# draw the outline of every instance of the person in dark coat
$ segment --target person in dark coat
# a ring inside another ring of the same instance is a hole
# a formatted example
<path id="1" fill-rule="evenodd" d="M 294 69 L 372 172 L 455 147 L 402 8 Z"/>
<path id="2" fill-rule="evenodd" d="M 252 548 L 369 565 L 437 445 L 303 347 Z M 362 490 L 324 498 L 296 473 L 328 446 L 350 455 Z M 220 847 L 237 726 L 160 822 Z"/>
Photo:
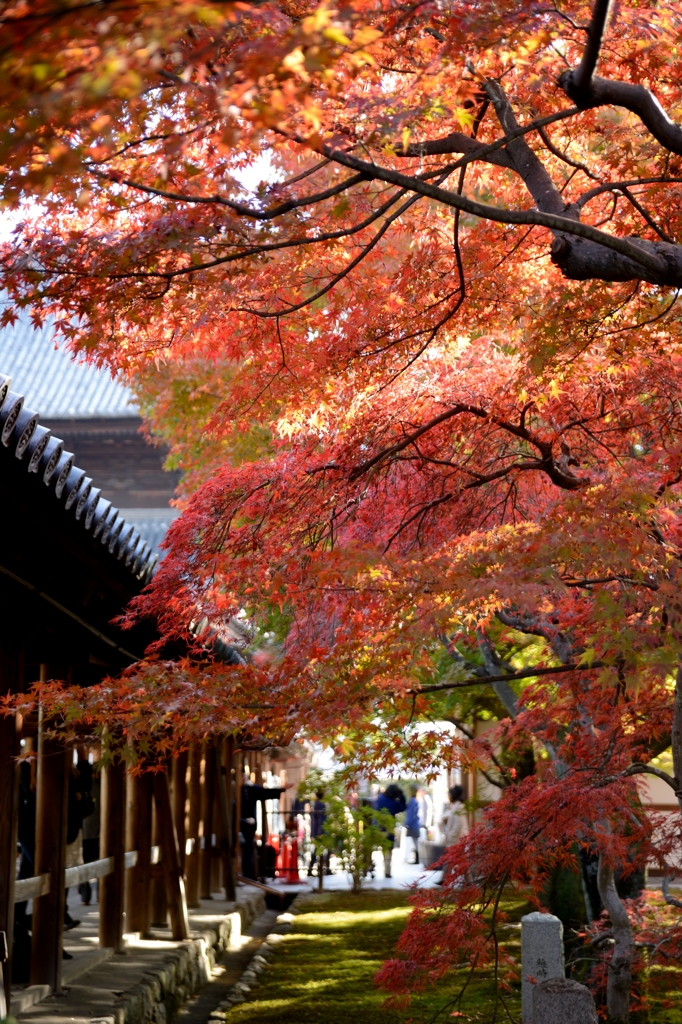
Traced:
<path id="1" fill-rule="evenodd" d="M 379 794 L 375 801 L 375 809 L 388 811 L 394 819 L 398 813 L 405 811 L 406 807 L 406 801 L 405 796 L 401 788 L 397 784 L 393 783 L 388 786 L 384 792 Z M 390 879 L 394 837 L 392 833 L 387 836 L 392 845 L 385 851 L 384 855 L 385 877 Z"/>
<path id="2" fill-rule="evenodd" d="M 80 759 L 77 766 L 81 776 L 83 790 L 90 793 L 90 804 L 92 808 L 89 814 L 84 815 L 82 822 L 83 844 L 83 860 L 85 864 L 91 863 L 99 859 L 100 841 L 100 802 L 101 786 L 99 777 L 94 772 L 92 766 L 86 758 Z M 78 886 L 83 905 L 89 905 L 93 895 L 93 887 L 97 886 L 96 882 L 85 881 Z"/>
<path id="3" fill-rule="evenodd" d="M 311 839 L 314 840 L 322 836 L 324 829 L 324 823 L 327 816 L 327 806 L 323 799 L 324 795 L 323 790 L 318 790 L 315 795 L 315 799 L 311 806 Z M 321 855 L 319 870 L 324 873 L 330 873 L 328 864 L 329 860 L 329 852 L 327 851 Z M 315 863 L 317 859 L 317 850 L 313 844 L 311 857 L 307 874 L 312 876 Z"/>
<path id="4" fill-rule="evenodd" d="M 21 859 L 18 879 L 26 879 L 34 876 L 34 861 L 36 818 L 36 793 L 35 764 L 23 758 L 19 766 L 18 840 L 21 851 Z M 12 974 L 12 982 L 19 984 L 29 983 L 30 974 L 31 950 L 31 917 L 26 913 L 28 900 L 14 903 L 14 922 Z"/>
<path id="5" fill-rule="evenodd" d="M 274 799 L 278 800 L 288 787 L 267 787 L 244 780 L 241 793 L 241 806 L 240 831 L 243 838 L 242 859 L 242 875 L 247 878 L 256 879 L 254 849 L 257 824 L 257 805 L 259 801 Z"/>
<path id="6" fill-rule="evenodd" d="M 413 784 L 410 787 L 411 797 L 407 804 L 405 818 L 403 823 L 409 837 L 414 845 L 414 854 L 411 862 L 415 864 L 419 863 L 418 852 L 418 843 L 420 835 L 420 830 L 422 826 L 420 802 L 418 797 L 419 789 L 417 785 Z"/>

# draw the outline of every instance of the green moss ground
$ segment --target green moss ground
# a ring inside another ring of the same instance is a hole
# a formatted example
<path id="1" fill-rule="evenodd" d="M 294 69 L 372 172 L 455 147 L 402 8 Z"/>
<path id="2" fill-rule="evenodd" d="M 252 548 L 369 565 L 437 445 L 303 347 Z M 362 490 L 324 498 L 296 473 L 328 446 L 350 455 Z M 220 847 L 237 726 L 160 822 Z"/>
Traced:
<path id="1" fill-rule="evenodd" d="M 252 999 L 231 1009 L 227 1014 L 227 1024 L 390 1024 L 433 1020 L 439 1009 L 450 1003 L 438 1017 L 439 1021 L 449 1021 L 454 1005 L 450 1002 L 459 990 L 463 979 L 448 985 L 439 985 L 437 993 L 415 1001 L 408 1012 L 384 1009 L 385 993 L 378 990 L 373 980 L 382 963 L 393 955 L 396 943 L 410 910 L 406 894 L 394 891 L 381 892 L 321 894 L 309 897 L 299 904 L 301 911 L 294 919 L 293 931 L 283 938 L 271 967 L 262 973 Z M 493 977 L 477 977 L 469 984 L 460 1010 L 472 1021 L 492 1021 L 495 995 Z M 514 1018 L 520 1015 L 520 994 L 515 993 L 506 1001 Z M 519 946 L 519 930 L 507 931 L 510 946 Z M 497 1020 L 508 1019 L 499 1006 Z M 520 904 L 517 909 L 519 918 L 527 908 Z"/>
<path id="2" fill-rule="evenodd" d="M 282 938 L 273 962 L 259 977 L 259 984 L 248 1001 L 227 1011 L 225 1024 L 410 1024 L 451 1024 L 454 1010 L 459 1009 L 463 1015 L 455 1020 L 503 1024 L 509 1017 L 497 1000 L 493 975 L 477 972 L 469 983 L 460 1005 L 455 1004 L 466 973 L 453 975 L 451 982 L 442 982 L 425 997 L 416 998 L 409 1010 L 401 1012 L 383 1007 L 386 994 L 376 988 L 373 978 L 384 961 L 394 955 L 395 945 L 411 910 L 406 892 L 388 891 L 379 892 L 315 894 L 296 903 L 301 912 L 294 917 L 293 931 Z M 655 969 L 671 976 L 670 983 L 666 976 L 667 1005 L 631 1015 L 632 1024 L 682 1024 L 682 972 L 676 963 L 667 969 Z M 502 901 L 509 920 L 498 932 L 507 950 L 520 960 L 520 917 L 530 909 L 524 902 Z M 504 998 L 512 1020 L 521 1020 L 520 986 Z"/>

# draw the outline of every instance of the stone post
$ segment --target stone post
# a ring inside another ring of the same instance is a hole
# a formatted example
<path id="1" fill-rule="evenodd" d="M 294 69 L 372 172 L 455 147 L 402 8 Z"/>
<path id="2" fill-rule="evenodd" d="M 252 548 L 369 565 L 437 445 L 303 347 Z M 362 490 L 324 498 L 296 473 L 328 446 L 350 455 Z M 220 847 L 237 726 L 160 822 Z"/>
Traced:
<path id="1" fill-rule="evenodd" d="M 564 978 L 552 978 L 533 986 L 532 996 L 533 1014 L 533 1024 L 599 1024 L 593 998 L 589 990 L 578 982 Z"/>
<path id="2" fill-rule="evenodd" d="M 533 1016 L 533 991 L 535 984 L 543 982 L 549 979 L 564 978 L 563 926 L 560 920 L 553 915 L 534 912 L 521 918 L 522 932 L 522 1024 L 535 1024 Z"/>

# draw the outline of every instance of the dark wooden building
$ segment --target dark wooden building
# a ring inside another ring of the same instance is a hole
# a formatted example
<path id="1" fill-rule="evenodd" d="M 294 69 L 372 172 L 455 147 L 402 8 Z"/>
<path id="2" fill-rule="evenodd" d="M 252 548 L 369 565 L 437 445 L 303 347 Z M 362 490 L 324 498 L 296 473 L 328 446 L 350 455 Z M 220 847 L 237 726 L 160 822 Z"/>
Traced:
<path id="1" fill-rule="evenodd" d="M 142 429 L 142 421 L 133 394 L 106 370 L 73 360 L 64 347 L 56 344 L 54 331 L 49 322 L 37 332 L 27 318 L 21 318 L 13 327 L 0 330 L 0 371 L 18 383 L 27 405 L 40 411 L 41 422 L 62 438 L 67 449 L 73 453 L 78 464 L 86 467 L 105 497 L 117 508 L 126 511 L 127 521 L 135 525 L 156 550 L 176 512 L 170 506 L 180 474 L 164 470 L 166 448 L 150 443 Z"/>
<path id="2" fill-rule="evenodd" d="M 55 678 L 82 685 L 92 684 L 139 659 L 156 635 L 153 623 L 142 623 L 125 633 L 112 622 L 150 577 L 157 557 L 151 546 L 77 463 L 74 455 L 10 387 L 9 377 L 0 377 L 0 478 L 2 482 L 0 545 L 0 696 L 21 692 L 37 680 Z M 66 806 L 69 766 L 73 751 L 42 735 L 39 719 L 24 722 L 20 716 L 0 717 L 0 930 L 7 940 L 10 962 L 5 964 L 5 988 L 10 981 L 16 872 L 20 750 L 22 738 L 31 736 L 38 751 L 38 771 L 34 874 L 51 879 L 48 889 L 34 899 L 32 980 L 59 988 L 64 897 Z M 123 872 L 121 771 L 115 780 L 118 794 L 108 785 L 109 808 L 119 803 L 117 832 L 102 836 L 105 856 L 116 855 L 110 844 L 120 842 L 119 872 Z M 103 900 L 122 900 L 122 880 L 117 894 L 105 883 Z"/>

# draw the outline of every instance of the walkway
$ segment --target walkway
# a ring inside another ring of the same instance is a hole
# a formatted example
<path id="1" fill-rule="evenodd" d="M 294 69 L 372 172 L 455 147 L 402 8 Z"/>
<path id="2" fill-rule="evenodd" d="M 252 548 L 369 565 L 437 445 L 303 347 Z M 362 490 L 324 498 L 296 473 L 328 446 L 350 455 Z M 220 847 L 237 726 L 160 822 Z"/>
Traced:
<path id="1" fill-rule="evenodd" d="M 18 987 L 13 990 L 12 1012 L 22 1024 L 114 1024 L 120 1024 L 116 1006 L 138 988 L 141 980 L 177 959 L 177 951 L 188 944 L 173 940 L 169 928 L 153 928 L 152 938 L 143 939 L 137 934 L 125 935 L 126 951 L 121 956 L 98 946 L 99 907 L 94 890 L 92 905 L 83 907 L 76 887 L 68 891 L 69 914 L 80 924 L 64 934 L 64 948 L 71 958 L 63 963 L 63 995 L 51 996 L 46 986 Z M 219 1001 L 222 988 L 232 985 L 271 926 L 277 911 L 265 911 L 244 930 L 244 934 L 231 941 L 229 950 L 217 965 L 206 967 L 210 985 L 187 1003 L 180 1015 L 193 1018 L 205 1011 L 204 1002 L 212 1007 Z M 364 880 L 365 890 L 402 889 L 433 886 L 440 877 L 440 872 L 426 872 L 420 866 L 405 863 L 402 852 L 396 849 L 393 855 L 392 878 L 385 878 L 382 854 L 374 853 L 375 875 Z M 236 907 L 216 894 L 210 901 L 202 901 L 200 907 L 188 913 L 193 938 L 217 928 Z M 289 885 L 277 879 L 268 882 L 268 886 L 286 894 L 318 891 L 318 878 L 302 876 L 298 884 Z M 334 873 L 324 877 L 324 891 L 348 891 L 352 886 L 351 877 L 332 860 Z M 239 903 L 262 896 L 262 890 L 240 884 L 238 898 Z"/>
<path id="2" fill-rule="evenodd" d="M 88 907 L 82 906 L 76 888 L 69 892 L 69 913 L 81 923 L 64 935 L 64 948 L 73 957 L 63 963 L 63 994 L 51 995 L 47 986 L 28 986 L 13 988 L 11 1013 L 26 1024 L 58 1024 L 107 1020 L 113 1024 L 122 1017 L 115 1009 L 132 997 L 149 1002 L 149 995 L 143 991 L 144 985 L 160 988 L 153 978 L 162 976 L 170 987 L 173 1002 L 180 1005 L 198 989 L 203 974 L 208 981 L 222 977 L 226 967 L 213 964 L 212 944 L 220 934 L 227 935 L 226 926 L 233 925 L 226 957 L 236 959 L 235 969 L 241 970 L 254 951 L 249 949 L 255 937 L 248 931 L 254 927 L 254 918 L 274 918 L 276 914 L 265 910 L 264 895 L 253 887 L 243 885 L 238 887 L 237 904 L 227 902 L 220 896 L 201 902 L 200 907 L 189 911 L 190 941 L 182 942 L 173 940 L 169 928 L 152 928 L 152 938 L 142 939 L 136 934 L 126 934 L 126 952 L 116 955 L 111 950 L 98 948 L 99 904 L 95 901 Z M 168 1001 L 168 992 L 156 992 L 152 999 L 158 1004 Z M 245 928 L 234 927 L 235 910 L 240 911 Z"/>
<path id="3" fill-rule="evenodd" d="M 406 863 L 400 850 L 396 848 L 393 853 L 391 878 L 385 878 L 383 856 L 380 852 L 375 852 L 373 856 L 375 869 L 374 878 L 368 877 L 363 880 L 363 889 L 370 890 L 395 889 L 406 889 L 415 885 L 420 888 L 432 888 L 440 879 L 442 874 L 441 870 L 427 871 L 421 866 Z M 339 867 L 334 857 L 332 860 L 332 866 L 334 873 L 324 877 L 324 891 L 348 890 L 352 888 L 352 880 L 350 875 Z M 318 880 L 316 876 L 308 877 L 302 871 L 300 881 L 296 884 L 283 883 L 278 879 L 268 881 L 268 885 L 287 892 L 299 892 L 316 891 L 318 887 Z"/>

